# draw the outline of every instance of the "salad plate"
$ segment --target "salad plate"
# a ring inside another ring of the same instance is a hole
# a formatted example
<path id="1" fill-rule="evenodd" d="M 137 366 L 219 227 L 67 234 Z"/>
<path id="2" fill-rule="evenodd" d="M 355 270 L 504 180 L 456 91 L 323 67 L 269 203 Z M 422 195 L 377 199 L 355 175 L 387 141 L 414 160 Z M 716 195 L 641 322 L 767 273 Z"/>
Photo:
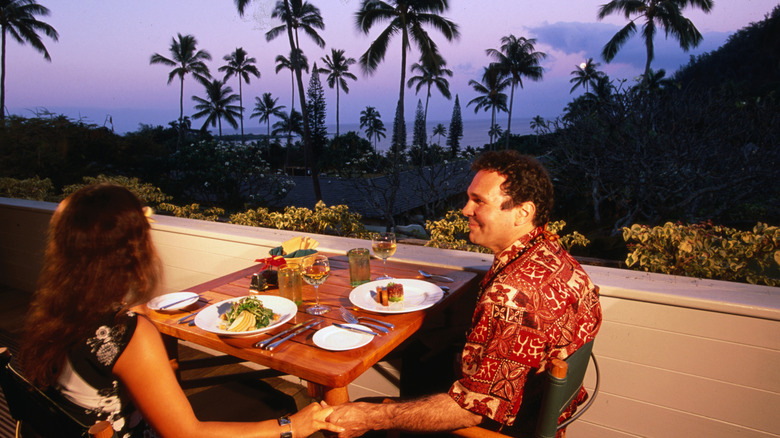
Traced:
<path id="1" fill-rule="evenodd" d="M 345 351 L 361 347 L 368 344 L 373 340 L 374 336 L 348 330 L 331 325 L 317 331 L 311 340 L 319 347 L 327 350 L 336 351 Z M 370 330 L 369 328 L 358 324 L 343 324 L 358 329 Z"/>
<path id="2" fill-rule="evenodd" d="M 170 293 L 155 297 L 147 303 L 147 307 L 152 310 L 159 311 L 175 311 L 184 308 L 198 301 L 199 295 L 193 292 L 184 291 L 180 292 Z"/>
<path id="3" fill-rule="evenodd" d="M 362 284 L 352 290 L 349 296 L 350 301 L 356 306 L 366 310 L 381 313 L 405 313 L 425 309 L 432 306 L 442 299 L 444 294 L 440 287 L 432 283 L 425 281 L 413 279 L 392 279 L 388 280 L 378 280 Z M 404 298 L 402 302 L 396 303 L 392 303 L 388 306 L 384 306 L 376 300 L 377 286 L 385 286 L 390 283 L 398 283 L 403 285 L 404 293 Z"/>
<path id="4" fill-rule="evenodd" d="M 289 299 L 273 295 L 249 295 L 262 301 L 264 307 L 270 309 L 274 314 L 278 314 L 279 318 L 271 322 L 268 326 L 257 329 L 237 332 L 229 331 L 219 327 L 226 323 L 220 316 L 226 313 L 230 310 L 233 303 L 248 297 L 245 296 L 228 299 L 218 302 L 201 310 L 196 316 L 194 321 L 196 326 L 206 331 L 223 336 L 245 336 L 258 334 L 270 330 L 283 324 L 294 317 L 298 310 L 297 305 Z"/>

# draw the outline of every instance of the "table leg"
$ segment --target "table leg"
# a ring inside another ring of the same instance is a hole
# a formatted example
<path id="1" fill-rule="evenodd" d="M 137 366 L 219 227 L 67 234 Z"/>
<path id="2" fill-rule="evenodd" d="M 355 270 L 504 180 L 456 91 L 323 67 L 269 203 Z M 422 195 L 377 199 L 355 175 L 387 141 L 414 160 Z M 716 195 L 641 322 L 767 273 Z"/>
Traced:
<path id="1" fill-rule="evenodd" d="M 308 382 L 308 392 L 310 397 L 323 400 L 330 405 L 336 405 L 349 402 L 349 396 L 347 387 L 327 387 L 316 383 Z"/>

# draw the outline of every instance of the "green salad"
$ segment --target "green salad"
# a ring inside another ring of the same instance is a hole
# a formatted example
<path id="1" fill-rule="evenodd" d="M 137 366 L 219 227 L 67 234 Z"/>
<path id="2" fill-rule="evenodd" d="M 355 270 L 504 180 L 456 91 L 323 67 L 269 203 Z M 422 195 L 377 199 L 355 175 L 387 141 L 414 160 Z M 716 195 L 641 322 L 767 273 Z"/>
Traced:
<path id="1" fill-rule="evenodd" d="M 241 299 L 232 303 L 230 309 L 220 317 L 225 321 L 225 325 L 232 331 L 243 331 L 260 329 L 268 326 L 274 321 L 279 319 L 279 314 L 274 314 L 272 310 L 263 306 L 263 302 L 259 298 L 250 296 Z M 241 327 L 236 327 L 234 323 L 238 323 Z"/>

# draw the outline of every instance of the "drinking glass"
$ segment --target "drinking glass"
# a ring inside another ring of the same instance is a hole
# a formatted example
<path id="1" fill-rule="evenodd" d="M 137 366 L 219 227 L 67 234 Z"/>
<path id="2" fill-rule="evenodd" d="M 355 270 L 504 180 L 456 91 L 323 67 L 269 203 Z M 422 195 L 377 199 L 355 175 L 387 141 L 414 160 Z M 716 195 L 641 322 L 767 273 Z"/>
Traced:
<path id="1" fill-rule="evenodd" d="M 384 275 L 376 279 L 379 280 L 392 279 L 392 277 L 388 276 L 386 270 L 386 260 L 395 253 L 397 247 L 395 234 L 391 232 L 385 232 L 381 233 L 372 233 L 372 248 L 376 256 L 377 256 L 383 260 L 383 267 Z"/>
<path id="2" fill-rule="evenodd" d="M 315 305 L 306 309 L 306 312 L 310 314 L 319 315 L 326 313 L 330 310 L 330 306 L 320 305 L 318 297 L 318 287 L 328 278 L 330 270 L 328 257 L 321 255 L 312 255 L 304 258 L 301 264 L 303 279 L 315 288 Z"/>

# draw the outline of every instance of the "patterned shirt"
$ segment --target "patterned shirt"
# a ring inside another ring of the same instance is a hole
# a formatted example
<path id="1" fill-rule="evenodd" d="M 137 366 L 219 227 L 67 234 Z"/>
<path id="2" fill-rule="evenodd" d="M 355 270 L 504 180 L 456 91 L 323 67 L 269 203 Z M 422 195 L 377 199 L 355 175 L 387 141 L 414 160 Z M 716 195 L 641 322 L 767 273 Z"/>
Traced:
<path id="1" fill-rule="evenodd" d="M 449 391 L 450 396 L 463 408 L 506 425 L 512 425 L 520 409 L 529 374 L 544 372 L 546 362 L 553 357 L 565 359 L 585 343 L 595 337 L 601 322 L 601 311 L 597 290 L 583 269 L 561 246 L 555 238 L 549 238 L 541 227 L 517 240 L 508 248 L 495 256 L 494 262 L 483 280 L 481 292 L 472 319 L 472 327 L 462 354 L 462 378 L 454 383 Z"/>

